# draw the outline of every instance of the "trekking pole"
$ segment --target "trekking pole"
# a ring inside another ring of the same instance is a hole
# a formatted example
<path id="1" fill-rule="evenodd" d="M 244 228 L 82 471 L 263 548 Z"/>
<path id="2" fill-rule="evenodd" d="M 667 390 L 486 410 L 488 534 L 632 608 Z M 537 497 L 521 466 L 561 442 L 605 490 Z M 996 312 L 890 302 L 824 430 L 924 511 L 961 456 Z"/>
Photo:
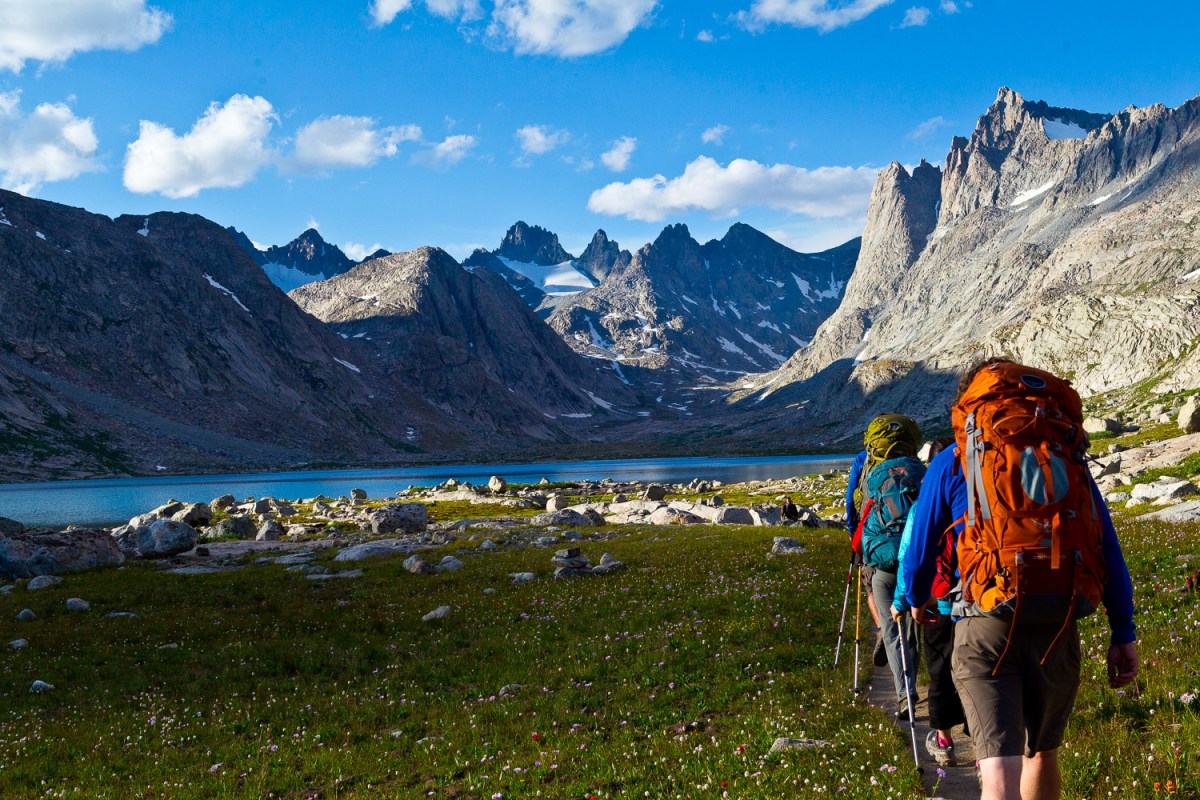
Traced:
<path id="1" fill-rule="evenodd" d="M 918 754 L 915 732 L 915 716 L 908 670 L 906 653 L 907 649 L 907 637 L 904 629 L 907 618 L 902 618 L 899 623 L 899 645 L 907 704 L 914 761 L 917 768 L 921 771 L 920 760 Z"/>
<path id="2" fill-rule="evenodd" d="M 862 597 L 861 582 L 861 572 L 862 568 L 860 564 L 858 571 L 858 587 L 856 591 L 855 645 L 853 692 L 856 695 L 861 692 L 859 685 L 859 666 L 860 644 L 860 626 Z"/>
<path id="3" fill-rule="evenodd" d="M 839 663 L 840 649 L 843 640 L 848 604 L 848 599 L 853 576 L 855 555 L 852 550 L 850 557 L 850 563 L 848 571 L 843 607 L 841 615 L 841 619 L 835 653 L 834 668 L 836 669 Z"/>

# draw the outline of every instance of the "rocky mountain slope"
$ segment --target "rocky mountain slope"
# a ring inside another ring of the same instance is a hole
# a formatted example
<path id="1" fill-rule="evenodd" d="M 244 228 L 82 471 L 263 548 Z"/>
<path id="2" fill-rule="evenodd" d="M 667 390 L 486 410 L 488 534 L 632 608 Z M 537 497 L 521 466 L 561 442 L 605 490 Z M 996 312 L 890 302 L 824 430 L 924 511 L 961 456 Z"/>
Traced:
<path id="1" fill-rule="evenodd" d="M 1002 354 L 1070 376 L 1084 395 L 1130 386 L 1171 392 L 1200 380 L 1200 355 L 1195 346 L 1200 330 L 1200 97 L 1171 110 L 1161 105 L 1128 108 L 1111 117 L 1028 102 L 1012 90 L 1002 89 L 969 138 L 954 138 L 943 170 L 922 163 L 910 173 L 897 162 L 881 172 L 874 190 L 858 263 L 840 308 L 820 329 L 810 345 L 744 395 L 758 405 L 803 407 L 807 420 L 843 422 L 849 431 L 883 408 L 942 418 L 957 371 L 983 355 Z"/>
<path id="2" fill-rule="evenodd" d="M 335 245 L 325 242 L 316 229 L 310 228 L 286 245 L 260 249 L 243 233 L 231 227 L 227 229 L 237 242 L 262 268 L 272 282 L 286 292 L 304 284 L 342 274 L 354 266 L 356 262 Z M 367 260 L 389 254 L 384 249 L 369 255 Z"/>
<path id="3" fill-rule="evenodd" d="M 595 286 L 600 280 L 588 270 L 587 265 L 596 266 L 597 257 L 589 257 L 590 261 L 577 260 L 562 248 L 556 235 L 538 226 L 531 226 L 519 220 L 507 232 L 498 249 L 491 251 L 477 249 L 462 263 L 469 268 L 484 268 L 501 276 L 531 308 L 537 309 L 544 317 L 555 307 L 559 299 Z"/>
<path id="4" fill-rule="evenodd" d="M 227 469 L 232 465 L 281 466 L 320 459 L 350 461 L 417 456 L 421 449 L 453 449 L 466 441 L 449 420 L 408 387 L 389 383 L 371 370 L 365 351 L 306 314 L 277 289 L 224 229 L 198 216 L 168 213 L 113 219 L 0 190 L 0 259 L 6 275 L 0 291 L 0 434 L 4 479 L 83 476 L 127 472 Z"/>
<path id="5" fill-rule="evenodd" d="M 633 418 L 638 396 L 605 365 L 578 356 L 537 316 L 500 274 L 483 267 L 464 268 L 443 250 L 428 247 L 369 261 L 338 277 L 298 288 L 290 295 L 300 306 L 343 336 L 372 349 L 371 361 L 399 381 L 415 387 L 452 417 L 469 421 L 474 435 L 500 430 L 541 439 L 562 435 L 554 423 L 579 426 L 585 420 Z"/>

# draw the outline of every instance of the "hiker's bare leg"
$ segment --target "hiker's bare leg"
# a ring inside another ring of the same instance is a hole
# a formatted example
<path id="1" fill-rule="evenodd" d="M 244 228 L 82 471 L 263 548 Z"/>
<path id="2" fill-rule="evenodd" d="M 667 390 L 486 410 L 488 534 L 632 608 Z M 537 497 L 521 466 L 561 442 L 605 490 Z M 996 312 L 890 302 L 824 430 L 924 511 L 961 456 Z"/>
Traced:
<path id="1" fill-rule="evenodd" d="M 1021 800 L 1061 800 L 1061 778 L 1056 749 L 1037 753 L 1033 758 L 1024 758 L 1021 776 Z"/>
<path id="2" fill-rule="evenodd" d="M 1030 800 L 1023 797 L 1021 793 L 1023 756 L 1003 756 L 983 759 L 980 761 L 981 781 L 981 800 Z"/>
<path id="3" fill-rule="evenodd" d="M 873 594 L 868 587 L 867 595 L 867 599 L 870 613 L 877 629 L 881 627 L 879 612 Z"/>

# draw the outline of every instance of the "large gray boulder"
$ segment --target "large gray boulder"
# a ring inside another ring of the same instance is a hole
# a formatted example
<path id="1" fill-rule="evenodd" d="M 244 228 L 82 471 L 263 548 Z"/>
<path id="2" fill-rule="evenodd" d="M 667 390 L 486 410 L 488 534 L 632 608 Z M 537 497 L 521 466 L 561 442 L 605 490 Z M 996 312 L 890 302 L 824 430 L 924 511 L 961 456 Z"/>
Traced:
<path id="1" fill-rule="evenodd" d="M 338 552 L 334 559 L 336 561 L 353 561 L 382 556 L 387 556 L 410 553 L 411 547 L 395 539 L 390 540 L 380 540 L 353 545 Z"/>
<path id="2" fill-rule="evenodd" d="M 658 484 L 649 484 L 644 493 L 644 499 L 651 501 L 661 501 L 665 499 L 667 493 L 665 488 Z"/>
<path id="3" fill-rule="evenodd" d="M 702 524 L 707 520 L 695 514 L 681 509 L 666 507 L 661 507 L 649 515 L 648 523 L 655 525 L 679 525 Z"/>
<path id="4" fill-rule="evenodd" d="M 208 525 L 211 520 L 213 515 L 210 506 L 206 503 L 188 503 L 172 515 L 171 519 L 196 527 L 201 526 Z"/>
<path id="5" fill-rule="evenodd" d="M 1083 425 L 1085 432 L 1089 434 L 1108 433 L 1116 433 L 1120 432 L 1122 428 L 1121 423 L 1117 420 L 1109 418 L 1104 418 L 1090 417 L 1085 419 Z"/>
<path id="6" fill-rule="evenodd" d="M 488 483 L 488 488 L 495 494 L 504 493 L 507 489 L 507 482 L 503 477 L 497 476 L 491 476 Z"/>
<path id="7" fill-rule="evenodd" d="M 209 504 L 211 510 L 218 511 L 224 511 L 236 505 L 236 498 L 230 494 L 225 494 L 212 500 Z"/>
<path id="8" fill-rule="evenodd" d="M 1197 487 L 1189 481 L 1169 478 L 1151 483 L 1135 485 L 1130 493 L 1133 500 L 1152 500 L 1175 499 L 1197 494 Z"/>
<path id="9" fill-rule="evenodd" d="M 130 530 L 123 535 L 117 538 L 117 544 L 126 553 L 149 559 L 166 558 L 190 550 L 195 546 L 198 536 L 196 530 L 187 524 L 169 519 L 160 519 Z"/>
<path id="10" fill-rule="evenodd" d="M 754 525 L 754 520 L 748 508 L 733 506 L 720 506 L 714 522 L 721 524 Z"/>
<path id="11" fill-rule="evenodd" d="M 422 503 L 393 503 L 367 513 L 366 518 L 373 534 L 381 534 L 398 532 L 411 533 L 423 532 L 428 527 L 428 510 L 426 505 Z"/>
<path id="12" fill-rule="evenodd" d="M 0 517 L 0 536 L 7 536 L 21 533 L 25 531 L 25 526 L 21 523 L 11 519 Z"/>
<path id="13" fill-rule="evenodd" d="M 202 537 L 206 541 L 233 538 L 241 540 L 254 539 L 258 533 L 254 522 L 250 517 L 243 515 L 234 515 L 221 520 L 215 524 L 205 528 Z"/>
<path id="14" fill-rule="evenodd" d="M 1165 509 L 1138 516 L 1139 520 L 1160 520 L 1175 523 L 1193 522 L 1200 521 L 1200 500 L 1184 502 Z"/>
<path id="15" fill-rule="evenodd" d="M 1200 432 L 1200 404 L 1196 395 L 1187 399 L 1180 410 L 1177 419 L 1177 426 L 1185 433 L 1193 433 Z"/>
<path id="16" fill-rule="evenodd" d="M 603 516 L 594 510 L 590 508 L 583 512 L 570 509 L 564 509 L 535 516 L 529 521 L 534 526 L 548 526 L 552 525 L 566 527 L 593 526 L 603 525 L 605 521 Z"/>
<path id="17" fill-rule="evenodd" d="M 0 573 L 5 573 L 14 578 L 27 578 L 43 575 L 65 574 L 119 564 L 125 559 L 113 538 L 105 530 L 77 528 L 62 532 L 46 531 L 27 531 L 0 536 Z"/>
<path id="18" fill-rule="evenodd" d="M 267 541 L 269 542 L 278 541 L 287 534 L 281 523 L 274 519 L 268 519 L 259 528 L 254 539 L 258 541 Z"/>
<path id="19" fill-rule="evenodd" d="M 556 494 L 549 497 L 545 507 L 547 512 L 557 512 L 566 509 L 569 505 L 569 501 L 566 497 Z"/>

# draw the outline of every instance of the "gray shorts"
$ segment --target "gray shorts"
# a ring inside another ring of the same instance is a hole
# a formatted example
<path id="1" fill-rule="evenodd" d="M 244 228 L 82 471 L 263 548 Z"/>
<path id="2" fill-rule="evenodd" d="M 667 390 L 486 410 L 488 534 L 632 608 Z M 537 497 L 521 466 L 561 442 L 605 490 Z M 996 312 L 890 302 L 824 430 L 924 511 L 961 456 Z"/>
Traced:
<path id="1" fill-rule="evenodd" d="M 871 594 L 873 590 L 873 579 L 876 569 L 875 567 L 864 564 L 861 567 L 861 580 L 863 587 L 867 590 L 868 594 Z"/>
<path id="2" fill-rule="evenodd" d="M 1013 632 L 1013 643 L 994 677 L 992 673 L 1008 639 L 1010 625 L 1009 621 L 983 617 L 967 617 L 956 623 L 951 664 L 954 683 L 962 700 L 977 758 L 1024 755 L 1030 758 L 1038 753 L 1057 749 L 1060 745 L 1080 681 L 1080 644 L 1078 630 L 1073 621 L 1053 651 L 1044 668 L 1040 663 L 1060 629 L 1060 625 L 1018 625 Z"/>

